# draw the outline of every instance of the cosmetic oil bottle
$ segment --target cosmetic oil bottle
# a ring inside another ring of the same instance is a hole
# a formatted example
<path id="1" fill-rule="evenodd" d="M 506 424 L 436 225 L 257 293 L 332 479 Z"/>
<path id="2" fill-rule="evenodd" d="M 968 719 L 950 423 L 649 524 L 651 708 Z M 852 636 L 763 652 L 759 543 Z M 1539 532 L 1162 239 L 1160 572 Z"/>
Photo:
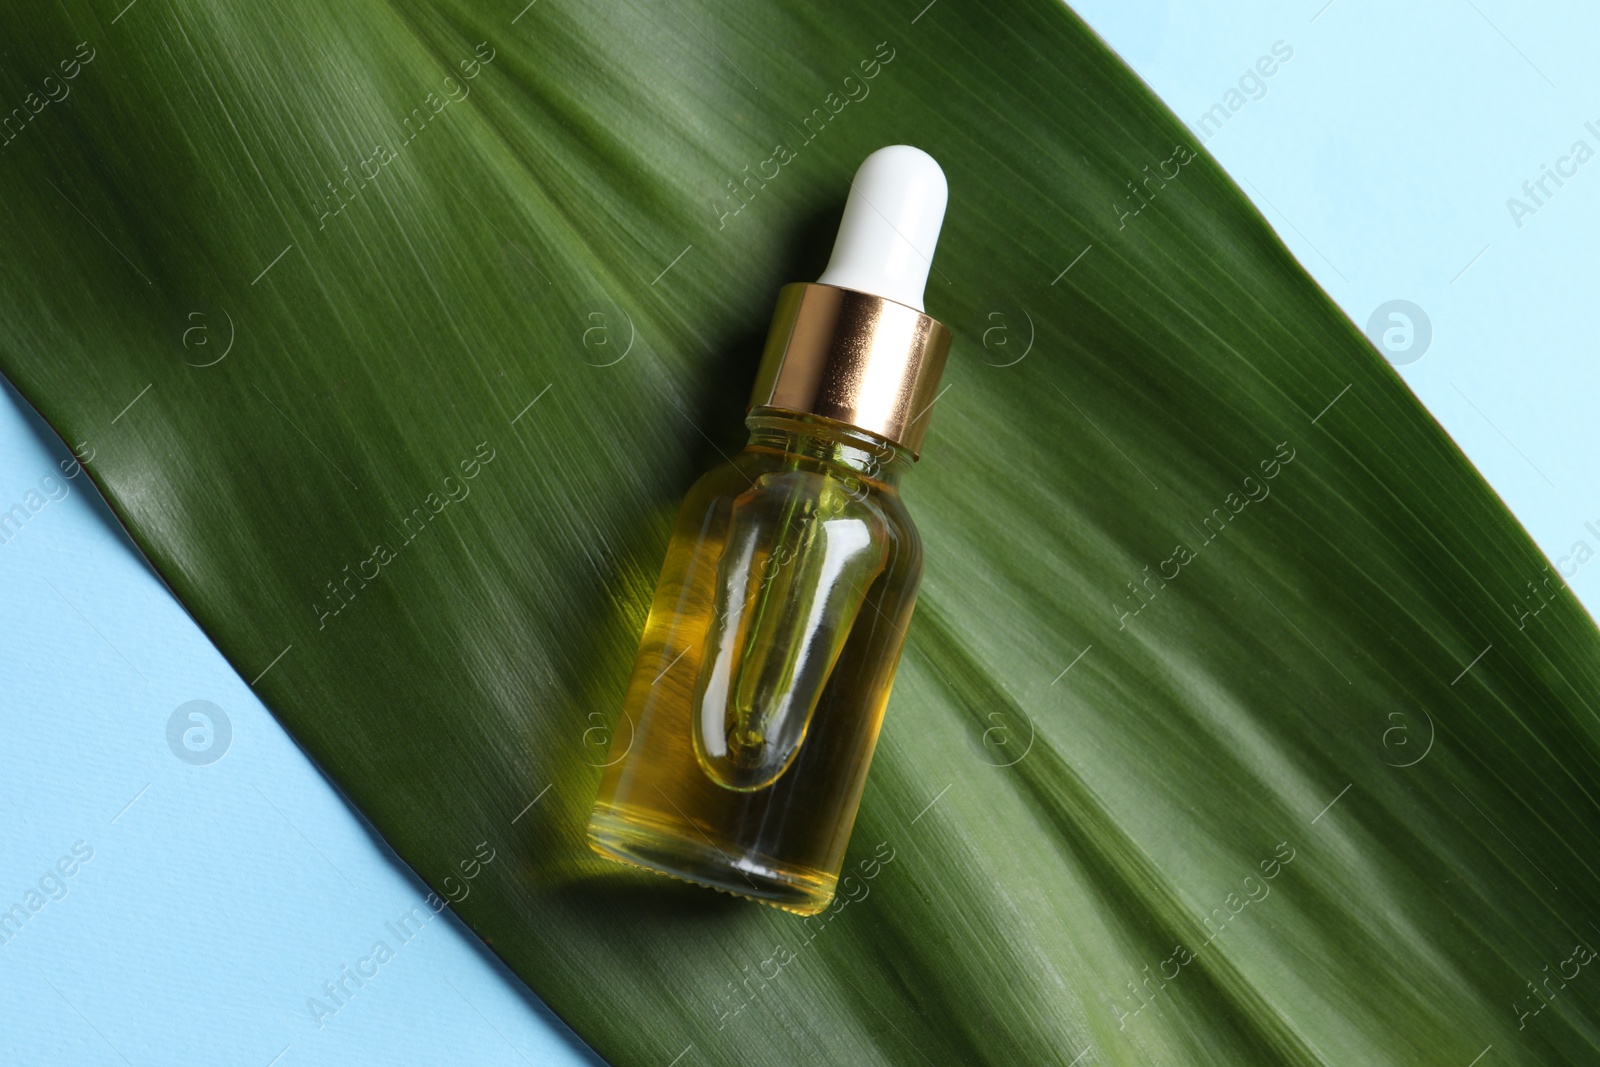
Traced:
<path id="1" fill-rule="evenodd" d="M 678 513 L 588 829 L 591 846 L 603 856 L 807 915 L 823 910 L 833 897 L 920 583 L 922 548 L 897 486 L 919 454 L 950 342 L 948 329 L 923 312 L 923 293 L 948 196 L 944 173 L 926 152 L 901 144 L 868 155 L 855 176 L 829 264 L 817 283 L 793 283 L 781 289 L 746 419 L 751 438 L 743 450 L 694 484 Z"/>

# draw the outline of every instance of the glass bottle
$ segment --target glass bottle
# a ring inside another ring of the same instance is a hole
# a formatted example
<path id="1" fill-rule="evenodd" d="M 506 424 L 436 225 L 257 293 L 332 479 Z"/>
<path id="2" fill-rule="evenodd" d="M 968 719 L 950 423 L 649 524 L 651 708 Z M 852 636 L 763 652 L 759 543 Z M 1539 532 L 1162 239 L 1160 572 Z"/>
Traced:
<path id="1" fill-rule="evenodd" d="M 749 443 L 691 487 L 678 514 L 587 831 L 599 854 L 804 914 L 819 912 L 833 897 L 920 582 L 922 545 L 899 493 L 899 481 L 920 450 L 949 343 L 949 331 L 922 311 L 922 292 L 947 198 L 943 175 L 930 156 L 910 146 L 892 146 L 869 155 L 856 175 L 832 258 L 820 280 L 782 288 L 748 413 Z"/>

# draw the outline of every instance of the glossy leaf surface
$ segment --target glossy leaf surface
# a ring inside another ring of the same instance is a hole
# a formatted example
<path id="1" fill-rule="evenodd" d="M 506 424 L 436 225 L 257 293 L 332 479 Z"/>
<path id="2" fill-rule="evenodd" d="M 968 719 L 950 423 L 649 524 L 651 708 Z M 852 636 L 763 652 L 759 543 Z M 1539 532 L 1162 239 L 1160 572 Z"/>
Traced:
<path id="1" fill-rule="evenodd" d="M 78 452 L 141 548 L 247 681 L 408 862 L 597 1050 L 617 1064 L 1373 1064 L 1594 1063 L 1600 1041 L 1595 915 L 1597 630 L 1479 476 L 1177 121 L 1069 10 L 1049 3 L 668 3 L 198 4 L 35 4 L 8 14 L 0 92 L 12 116 L 0 154 L 0 367 Z M 952 201 L 926 304 L 957 335 L 924 456 L 904 487 L 927 549 L 923 591 L 835 910 L 808 921 L 598 861 L 582 834 L 678 498 L 701 471 L 741 443 L 743 406 L 777 287 L 820 271 L 854 166 L 873 148 L 914 142 L 944 164 Z M 512 857 L 462 892 L 447 889 L 483 840 Z"/>

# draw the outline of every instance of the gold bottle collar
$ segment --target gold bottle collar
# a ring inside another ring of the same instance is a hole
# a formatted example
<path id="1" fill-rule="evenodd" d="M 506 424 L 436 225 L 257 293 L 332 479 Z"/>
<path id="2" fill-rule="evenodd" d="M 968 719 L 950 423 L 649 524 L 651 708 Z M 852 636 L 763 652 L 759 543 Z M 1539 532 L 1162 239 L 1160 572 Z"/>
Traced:
<path id="1" fill-rule="evenodd" d="M 907 305 L 857 291 L 819 283 L 791 283 L 781 289 L 749 407 L 770 407 L 822 416 L 873 433 L 909 450 L 915 459 L 920 453 L 951 339 L 950 331 L 937 320 Z"/>

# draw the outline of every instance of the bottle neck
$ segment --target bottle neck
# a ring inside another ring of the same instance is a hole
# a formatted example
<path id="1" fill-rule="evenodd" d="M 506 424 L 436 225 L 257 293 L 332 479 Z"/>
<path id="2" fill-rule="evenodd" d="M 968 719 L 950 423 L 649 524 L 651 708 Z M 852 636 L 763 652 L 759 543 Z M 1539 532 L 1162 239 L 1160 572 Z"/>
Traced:
<path id="1" fill-rule="evenodd" d="M 744 420 L 751 433 L 746 449 L 778 452 L 818 460 L 851 472 L 885 486 L 895 487 L 914 461 L 909 451 L 882 438 L 854 427 L 818 416 L 769 407 L 757 407 Z"/>

